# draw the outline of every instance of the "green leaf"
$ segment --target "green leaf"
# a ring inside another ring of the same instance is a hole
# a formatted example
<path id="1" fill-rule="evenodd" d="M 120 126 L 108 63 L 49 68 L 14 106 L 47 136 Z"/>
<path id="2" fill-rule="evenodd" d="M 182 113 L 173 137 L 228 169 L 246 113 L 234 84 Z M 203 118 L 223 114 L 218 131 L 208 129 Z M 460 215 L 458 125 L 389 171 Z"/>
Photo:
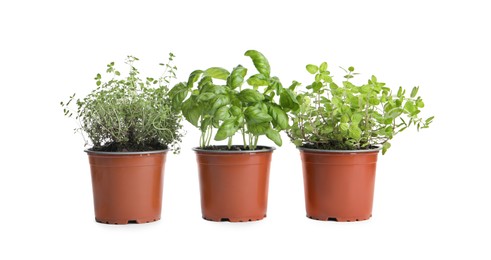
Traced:
<path id="1" fill-rule="evenodd" d="M 247 126 L 248 131 L 254 135 L 262 135 L 267 133 L 268 129 L 271 129 L 270 124 L 269 122 L 259 123 L 253 123 L 249 122 L 248 121 Z"/>
<path id="2" fill-rule="evenodd" d="M 185 101 L 182 105 L 182 113 L 186 120 L 196 127 L 198 127 L 198 122 L 201 115 L 201 107 L 196 104 L 198 103 L 194 100 L 195 96 L 192 97 Z"/>
<path id="3" fill-rule="evenodd" d="M 278 125 L 280 129 L 284 130 L 288 128 L 289 127 L 288 122 L 288 117 L 285 111 L 282 110 L 281 107 L 275 104 L 271 104 L 268 111 L 271 116 L 273 119 L 273 124 L 276 128 Z"/>
<path id="4" fill-rule="evenodd" d="M 357 140 L 361 138 L 362 131 L 361 130 L 356 124 L 351 124 L 349 128 L 349 136 L 354 139 L 358 139 Z"/>
<path id="5" fill-rule="evenodd" d="M 230 115 L 229 108 L 226 106 L 222 106 L 215 112 L 214 119 L 218 120 L 222 120 L 222 121 L 230 118 L 231 117 Z"/>
<path id="6" fill-rule="evenodd" d="M 319 69 L 316 65 L 310 64 L 306 65 L 306 67 L 307 71 L 311 74 L 315 74 L 317 73 Z"/>
<path id="7" fill-rule="evenodd" d="M 244 112 L 247 123 L 258 124 L 260 123 L 271 122 L 273 119 L 269 114 L 256 107 L 248 107 Z"/>
<path id="8" fill-rule="evenodd" d="M 321 82 L 313 82 L 312 84 L 312 88 L 314 92 L 318 93 L 321 89 L 323 86 Z"/>
<path id="9" fill-rule="evenodd" d="M 184 100 L 188 94 L 188 88 L 183 82 L 176 84 L 169 92 L 169 94 L 168 94 L 171 99 L 172 103 L 172 106 L 177 109 L 181 108 L 182 104 Z"/>
<path id="10" fill-rule="evenodd" d="M 244 77 L 245 77 L 247 73 L 247 69 L 240 65 L 239 65 L 233 69 L 231 73 L 227 79 L 227 85 L 233 89 L 234 89 L 241 86 L 242 85 L 244 81 Z"/>
<path id="11" fill-rule="evenodd" d="M 412 114 L 417 110 L 413 102 L 409 100 L 405 103 L 404 108 L 404 109 L 408 111 L 411 115 Z"/>
<path id="12" fill-rule="evenodd" d="M 354 71 L 354 67 L 352 66 L 351 65 L 348 69 L 348 71 L 353 72 Z"/>
<path id="13" fill-rule="evenodd" d="M 349 129 L 349 124 L 347 123 L 341 123 L 340 126 L 339 125 L 341 131 L 348 131 Z"/>
<path id="14" fill-rule="evenodd" d="M 115 71 L 115 73 L 114 71 L 115 75 L 120 76 L 121 75 L 119 71 Z"/>
<path id="15" fill-rule="evenodd" d="M 225 140 L 225 139 L 234 135 L 238 129 L 235 127 L 234 120 L 227 120 L 226 122 L 225 120 L 219 128 L 215 136 L 214 140 L 218 141 Z"/>
<path id="16" fill-rule="evenodd" d="M 294 91 L 297 86 L 301 85 L 302 84 L 294 80 L 288 89 L 292 91 Z"/>
<path id="17" fill-rule="evenodd" d="M 357 124 L 358 125 L 361 121 L 363 119 L 363 115 L 362 114 L 357 112 L 358 113 L 354 113 L 351 117 L 351 120 L 353 124 Z"/>
<path id="18" fill-rule="evenodd" d="M 248 84 L 255 87 L 262 86 L 268 86 L 268 79 L 265 75 L 261 74 L 256 74 L 249 77 L 249 79 L 247 81 Z"/>
<path id="19" fill-rule="evenodd" d="M 291 110 L 295 111 L 299 109 L 299 104 L 295 97 L 294 93 L 291 90 L 287 89 L 283 89 L 283 90 L 280 95 L 280 103 L 281 107 L 288 109 L 286 110 Z"/>
<path id="20" fill-rule="evenodd" d="M 382 147 L 382 154 L 384 155 L 391 146 L 392 145 L 388 142 L 385 142 Z"/>
<path id="21" fill-rule="evenodd" d="M 264 95 L 263 95 L 256 90 L 250 89 L 245 89 L 240 92 L 238 96 L 240 101 L 248 103 L 246 102 L 250 102 L 253 103 L 258 102 L 264 100 Z"/>
<path id="22" fill-rule="evenodd" d="M 233 114 L 231 115 L 238 116 L 242 114 L 242 110 L 238 107 L 237 106 L 233 106 L 230 108 L 230 112 Z"/>
<path id="23" fill-rule="evenodd" d="M 419 98 L 416 102 L 416 106 L 419 108 L 423 108 L 424 106 L 424 102 L 420 99 Z"/>
<path id="24" fill-rule="evenodd" d="M 418 93 L 419 87 L 413 87 L 413 88 L 410 95 L 412 99 L 413 98 L 416 97 L 417 93 Z"/>
<path id="25" fill-rule="evenodd" d="M 208 111 L 214 113 L 215 110 L 225 105 L 228 105 L 230 102 L 230 98 L 226 95 L 218 95 L 212 100 L 212 104 L 213 104 L 210 111 Z"/>
<path id="26" fill-rule="evenodd" d="M 270 66 L 268 61 L 265 56 L 261 53 L 255 50 L 249 50 L 243 55 L 248 56 L 253 60 L 254 65 L 259 72 L 267 78 L 271 77 L 270 76 Z"/>
<path id="27" fill-rule="evenodd" d="M 325 62 L 323 62 L 320 66 L 319 68 L 320 72 L 326 72 L 327 70 L 328 64 Z"/>
<path id="28" fill-rule="evenodd" d="M 216 96 L 215 93 L 207 92 L 200 94 L 198 97 L 197 101 L 201 102 L 203 101 L 207 101 L 212 99 Z"/>
<path id="29" fill-rule="evenodd" d="M 218 79 L 227 80 L 227 78 L 230 74 L 226 69 L 218 67 L 213 67 L 208 69 L 204 72 L 207 76 Z"/>
<path id="30" fill-rule="evenodd" d="M 281 146 L 282 146 L 282 140 L 280 135 L 279 132 L 271 128 L 268 128 L 266 132 L 266 136 L 276 144 L 276 145 Z"/>
<path id="31" fill-rule="evenodd" d="M 97 86 L 100 86 L 101 85 L 101 81 L 99 80 L 97 80 L 96 83 Z"/>
<path id="32" fill-rule="evenodd" d="M 199 78 L 203 72 L 202 70 L 195 70 L 190 74 L 188 79 L 187 86 L 190 90 L 191 89 L 193 85 Z"/>
<path id="33" fill-rule="evenodd" d="M 425 121 L 426 124 L 429 124 L 433 121 L 434 117 L 435 116 L 432 116 L 427 119 Z"/>

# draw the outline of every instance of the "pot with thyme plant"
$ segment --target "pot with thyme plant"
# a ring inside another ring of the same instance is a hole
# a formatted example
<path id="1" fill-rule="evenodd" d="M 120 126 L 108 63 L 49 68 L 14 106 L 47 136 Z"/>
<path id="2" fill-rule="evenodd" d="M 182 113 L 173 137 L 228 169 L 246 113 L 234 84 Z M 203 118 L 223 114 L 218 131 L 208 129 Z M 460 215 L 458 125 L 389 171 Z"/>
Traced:
<path id="1" fill-rule="evenodd" d="M 300 151 L 303 167 L 305 197 L 307 217 L 319 220 L 356 221 L 370 219 L 372 211 L 377 155 L 381 149 L 383 154 L 392 146 L 389 142 L 393 137 L 409 127 L 414 127 L 418 130 L 429 127 L 433 117 L 424 120 L 419 116 L 424 103 L 421 97 L 417 96 L 419 87 L 414 87 L 409 94 L 401 87 L 394 93 L 373 75 L 366 84 L 356 85 L 350 81 L 357 74 L 352 66 L 347 69 L 342 84 L 336 84 L 327 68 L 327 63 L 323 62 L 320 66 L 310 64 L 306 67 L 308 72 L 315 75 L 315 80 L 306 87 L 307 91 L 297 91 L 296 99 L 299 105 L 289 113 L 294 122 L 287 134 Z"/>
<path id="2" fill-rule="evenodd" d="M 251 58 L 258 72 L 246 79 L 247 69 L 239 64 L 230 72 L 220 67 L 212 67 L 206 70 L 196 70 L 191 73 L 187 82 L 177 84 L 170 92 L 171 97 L 176 108 L 180 109 L 187 121 L 201 130 L 200 146 L 193 149 L 196 153 L 199 169 L 202 215 L 205 220 L 234 222 L 260 220 L 266 217 L 270 161 L 274 148 L 258 145 L 259 137 L 265 135 L 280 147 L 282 142 L 279 132 L 288 128 L 288 117 L 282 106 L 275 101 L 275 97 L 284 89 L 277 77 L 271 77 L 269 61 L 259 52 L 252 49 L 244 53 Z M 240 133 L 243 145 L 233 145 L 232 137 Z M 227 145 L 209 145 L 213 136 L 215 141 L 227 140 Z"/>
<path id="3" fill-rule="evenodd" d="M 114 62 L 107 65 L 107 73 L 110 79 L 104 83 L 100 73 L 95 77 L 97 88 L 81 99 L 76 99 L 74 93 L 67 103 L 61 102 L 66 116 L 76 118 L 80 123 L 80 127 L 75 129 L 88 138 L 86 145 L 90 143 L 92 147 L 84 151 L 88 154 L 90 164 L 95 212 L 95 221 L 102 223 L 120 224 L 153 222 L 160 219 L 161 211 L 164 167 L 167 151 L 172 150 L 177 153 L 182 135 L 181 131 L 180 116 L 173 109 L 168 94 L 168 85 L 170 80 L 175 77 L 176 66 L 171 65 L 174 55 L 170 53 L 168 64 L 161 64 L 164 68 L 164 72 L 160 78 L 147 77 L 143 80 L 134 64 L 139 59 L 129 55 L 125 63 L 129 66 L 129 74 L 124 78 L 116 68 Z M 76 104 L 76 110 L 71 110 L 72 104 Z"/>

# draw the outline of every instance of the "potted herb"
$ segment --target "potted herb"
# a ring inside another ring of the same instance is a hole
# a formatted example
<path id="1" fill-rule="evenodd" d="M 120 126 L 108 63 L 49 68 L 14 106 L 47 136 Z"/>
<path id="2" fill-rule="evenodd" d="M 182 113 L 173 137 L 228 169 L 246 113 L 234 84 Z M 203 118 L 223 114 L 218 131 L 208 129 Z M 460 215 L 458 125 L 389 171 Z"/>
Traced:
<path id="1" fill-rule="evenodd" d="M 178 143 L 182 140 L 180 117 L 173 109 L 168 94 L 168 85 L 170 80 L 175 77 L 176 66 L 170 65 L 174 56 L 171 52 L 168 64 L 161 64 L 164 68 L 164 72 L 160 78 L 145 77 L 143 80 L 134 64 L 138 59 L 129 55 L 125 63 L 129 66 L 129 74 L 124 78 L 116 68 L 114 62 L 107 65 L 107 73 L 110 79 L 104 82 L 100 73 L 95 78 L 97 87 L 84 98 L 76 99 L 74 93 L 67 103 L 61 102 L 66 116 L 76 118 L 80 123 L 80 127 L 76 129 L 88 138 L 86 145 L 92 145 L 86 152 L 90 161 L 95 213 L 96 222 L 116 224 L 143 223 L 159 220 L 161 215 L 161 208 L 164 166 L 167 150 L 179 151 Z M 77 110 L 71 111 L 71 105 L 75 105 Z"/>
<path id="2" fill-rule="evenodd" d="M 395 94 L 373 75 L 366 84 L 356 85 L 350 81 L 356 74 L 353 67 L 349 67 L 341 84 L 336 84 L 327 68 L 327 62 L 318 66 L 310 64 L 306 67 L 308 72 L 315 75 L 315 80 L 296 96 L 299 105 L 289 113 L 294 122 L 288 133 L 292 142 L 299 148 L 303 166 L 304 185 L 307 216 L 314 219 L 323 220 L 352 221 L 365 220 L 371 217 L 377 156 L 380 149 L 384 155 L 391 145 L 389 141 L 395 136 L 411 126 L 418 129 L 428 128 L 434 117 L 424 120 L 419 116 L 425 102 L 417 95 L 419 87 L 414 87 L 408 95 L 401 86 Z"/>
<path id="3" fill-rule="evenodd" d="M 270 161 L 274 148 L 258 145 L 259 136 L 265 136 L 273 141 L 276 145 L 281 146 L 282 142 L 279 131 L 289 128 L 287 115 L 282 106 L 275 102 L 275 98 L 282 92 L 283 88 L 278 78 L 270 76 L 270 66 L 267 59 L 259 51 L 249 50 L 244 54 L 251 58 L 258 72 L 246 79 L 248 70 L 239 64 L 231 72 L 219 67 L 212 67 L 206 70 L 196 70 L 191 73 L 187 82 L 179 83 L 170 91 L 170 95 L 176 108 L 181 110 L 186 120 L 201 130 L 200 146 L 193 149 L 196 153 L 199 167 L 202 214 L 204 219 L 215 221 L 229 221 L 234 222 L 260 220 L 266 216 Z M 232 139 L 237 133 L 244 142 L 240 145 L 234 145 Z M 227 145 L 211 145 L 212 138 L 216 141 L 227 140 Z"/>

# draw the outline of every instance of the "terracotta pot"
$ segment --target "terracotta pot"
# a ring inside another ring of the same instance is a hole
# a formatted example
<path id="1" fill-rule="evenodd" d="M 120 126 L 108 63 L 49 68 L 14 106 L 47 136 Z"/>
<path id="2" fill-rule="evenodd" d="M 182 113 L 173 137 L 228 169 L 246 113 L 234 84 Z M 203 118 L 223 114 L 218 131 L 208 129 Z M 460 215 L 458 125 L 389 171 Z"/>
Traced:
<path id="1" fill-rule="evenodd" d="M 114 152 L 96 152 L 87 150 L 91 169 L 95 214 L 96 222 L 111 224 L 145 223 L 159 220 L 161 216 L 161 209 L 163 184 L 164 166 L 167 150 L 161 151 L 135 152 L 118 153 Z"/>
<path id="2" fill-rule="evenodd" d="M 372 213 L 373 198 L 377 156 L 380 149 L 352 151 L 334 151 L 299 148 L 303 166 L 304 188 L 307 217 L 318 220 L 353 221 L 367 220 L 371 217 Z"/>
<path id="3" fill-rule="evenodd" d="M 258 145 L 257 150 L 251 151 L 233 151 L 205 150 L 198 148 L 192 149 L 196 152 L 199 171 L 202 215 L 204 219 L 214 221 L 225 221 L 236 222 L 260 220 L 266 217 L 268 195 L 269 173 L 271 158 L 274 148 L 270 147 L 259 147 Z"/>

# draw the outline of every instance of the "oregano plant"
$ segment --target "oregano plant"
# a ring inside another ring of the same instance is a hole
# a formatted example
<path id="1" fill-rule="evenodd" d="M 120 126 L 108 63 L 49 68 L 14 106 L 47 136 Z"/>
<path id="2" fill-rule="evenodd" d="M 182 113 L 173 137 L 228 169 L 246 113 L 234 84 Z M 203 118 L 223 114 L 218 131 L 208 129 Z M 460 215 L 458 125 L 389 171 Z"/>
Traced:
<path id="1" fill-rule="evenodd" d="M 390 140 L 409 127 L 414 127 L 418 130 L 428 128 L 434 117 L 424 119 L 420 117 L 421 110 L 425 105 L 422 99 L 418 94 L 419 87 L 414 87 L 409 93 L 400 86 L 395 93 L 373 75 L 366 84 L 356 85 L 350 81 L 357 74 L 352 66 L 344 70 L 346 74 L 342 82 L 336 83 L 328 68 L 328 64 L 324 62 L 318 66 L 311 64 L 306 66 L 307 71 L 314 76 L 314 81 L 306 87 L 307 91 L 297 91 L 296 96 L 299 105 L 289 113 L 294 123 L 287 133 L 295 145 L 310 148 L 332 150 L 359 150 L 376 148 L 381 146 L 383 154 L 391 147 Z"/>
<path id="2" fill-rule="evenodd" d="M 244 55 L 251 58 L 258 73 L 252 75 L 246 79 L 248 69 L 239 64 L 230 71 L 220 67 L 212 67 L 205 70 L 196 70 L 191 73 L 187 82 L 183 82 L 176 85 L 171 89 L 170 94 L 175 108 L 180 110 L 184 116 L 191 124 L 200 129 L 201 133 L 199 144 L 201 148 L 209 147 L 212 139 L 216 141 L 228 140 L 227 148 L 232 149 L 232 138 L 235 134 L 240 132 L 244 144 L 239 149 L 253 150 L 257 148 L 259 137 L 264 135 L 280 147 L 283 143 L 279 132 L 289 128 L 287 112 L 289 106 L 275 101 L 285 90 L 277 77 L 271 76 L 270 66 L 268 61 L 262 53 L 254 50 L 249 50 Z"/>
<path id="3" fill-rule="evenodd" d="M 159 150 L 169 148 L 177 153 L 182 136 L 181 116 L 173 108 L 168 93 L 168 85 L 176 76 L 175 72 L 177 69 L 172 63 L 175 56 L 170 52 L 168 62 L 159 64 L 163 67 L 163 73 L 159 78 L 149 77 L 141 77 L 139 72 L 135 65 L 138 58 L 129 55 L 126 60 L 129 70 L 128 75 L 124 77 L 116 67 L 114 62 L 108 63 L 106 71 L 109 80 L 105 81 L 101 74 L 97 74 L 94 79 L 97 87 L 85 97 L 78 99 L 74 93 L 67 102 L 61 102 L 65 116 L 74 117 L 81 125 L 74 130 L 82 133 L 86 141 L 86 145 L 92 145 L 91 150 L 118 152 Z"/>

